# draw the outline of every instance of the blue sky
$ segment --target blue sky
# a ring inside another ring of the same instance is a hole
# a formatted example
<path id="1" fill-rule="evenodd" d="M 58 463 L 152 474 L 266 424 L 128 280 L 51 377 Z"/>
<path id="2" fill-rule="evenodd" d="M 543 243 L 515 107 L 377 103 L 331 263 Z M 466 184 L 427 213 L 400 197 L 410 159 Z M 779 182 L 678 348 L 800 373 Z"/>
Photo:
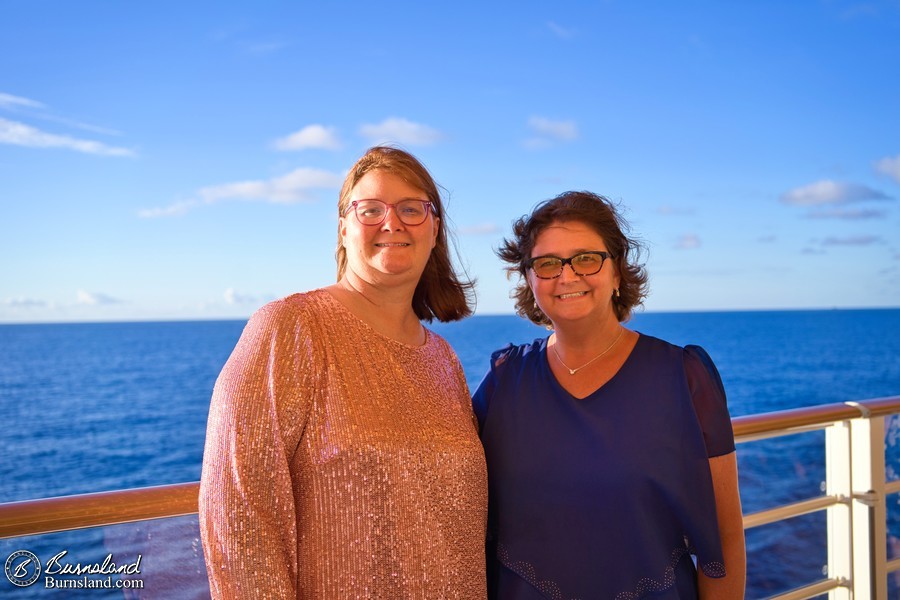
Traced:
<path id="1" fill-rule="evenodd" d="M 647 311 L 900 306 L 900 2 L 678 2 L 355 3 L 87 2 L 0 0 L 0 322 L 245 317 L 267 300 L 334 282 L 337 188 L 350 164 L 371 144 L 390 140 L 419 156 L 445 188 L 461 261 L 477 282 L 479 314 L 510 313 L 509 285 L 493 252 L 515 219 L 541 201 L 569 189 L 589 189 L 620 202 L 634 234 L 644 240 L 651 285 Z"/>

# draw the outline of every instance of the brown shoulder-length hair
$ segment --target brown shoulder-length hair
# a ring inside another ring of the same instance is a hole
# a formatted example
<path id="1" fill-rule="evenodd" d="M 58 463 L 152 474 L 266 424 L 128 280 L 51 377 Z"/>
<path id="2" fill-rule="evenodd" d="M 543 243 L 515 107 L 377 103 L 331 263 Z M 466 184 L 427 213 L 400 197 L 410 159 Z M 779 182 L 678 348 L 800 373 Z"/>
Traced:
<path id="1" fill-rule="evenodd" d="M 414 293 L 412 304 L 418 319 L 430 322 L 435 318 L 444 323 L 462 319 L 472 314 L 474 301 L 474 281 L 460 279 L 451 262 L 449 237 L 443 204 L 436 182 L 422 163 L 406 151 L 390 146 L 376 146 L 369 149 L 351 168 L 344 181 L 338 200 L 338 215 L 343 216 L 349 205 L 351 192 L 363 176 L 372 171 L 382 170 L 398 177 L 411 186 L 424 192 L 432 205 L 433 214 L 439 219 L 436 242 Z M 341 242 L 339 225 L 336 255 L 338 281 L 344 276 L 347 264 L 347 253 Z"/>
<path id="2" fill-rule="evenodd" d="M 534 296 L 527 282 L 525 262 L 530 258 L 538 236 L 550 225 L 557 222 L 579 222 L 591 228 L 603 239 L 620 276 L 619 294 L 613 296 L 613 306 L 617 319 L 622 323 L 630 318 L 634 309 L 641 304 L 648 292 L 648 276 L 643 265 L 637 262 L 643 249 L 637 240 L 626 235 L 629 225 L 621 216 L 611 201 L 604 197 L 587 191 L 569 191 L 537 205 L 530 215 L 523 216 L 514 223 L 512 239 L 505 239 L 496 253 L 508 265 L 506 269 L 508 277 L 518 273 L 520 279 L 510 296 L 515 299 L 516 313 L 539 325 L 550 326 L 551 322 L 536 304 Z"/>

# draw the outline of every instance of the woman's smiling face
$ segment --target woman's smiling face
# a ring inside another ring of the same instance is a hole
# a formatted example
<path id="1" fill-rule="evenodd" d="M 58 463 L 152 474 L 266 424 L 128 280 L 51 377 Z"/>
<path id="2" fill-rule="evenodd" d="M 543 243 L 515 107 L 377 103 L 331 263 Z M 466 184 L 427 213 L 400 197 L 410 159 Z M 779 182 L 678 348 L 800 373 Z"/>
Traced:
<path id="1" fill-rule="evenodd" d="M 364 225 L 359 222 L 352 207 L 340 220 L 340 231 L 343 244 L 347 252 L 347 270 L 371 283 L 386 283 L 414 278 L 417 282 L 426 265 L 438 234 L 437 219 L 430 212 L 423 223 L 411 226 L 402 222 L 393 208 L 389 209 L 383 222 L 378 225 Z M 379 200 L 389 205 L 394 205 L 403 200 L 420 200 L 428 203 L 427 193 L 410 185 L 399 177 L 389 172 L 377 169 L 367 173 L 359 180 L 349 196 L 349 203 L 365 200 Z"/>
<path id="2" fill-rule="evenodd" d="M 589 275 L 577 276 L 570 265 L 563 266 L 562 272 L 558 277 L 550 279 L 538 278 L 530 267 L 527 271 L 528 283 L 539 307 L 554 324 L 597 318 L 604 320 L 610 318 L 617 320 L 612 303 L 613 291 L 619 287 L 619 277 L 613 260 L 606 260 L 599 272 Z M 579 221 L 555 221 L 538 233 L 531 257 L 546 256 L 568 258 L 583 252 L 609 251 L 602 237 L 590 227 Z"/>

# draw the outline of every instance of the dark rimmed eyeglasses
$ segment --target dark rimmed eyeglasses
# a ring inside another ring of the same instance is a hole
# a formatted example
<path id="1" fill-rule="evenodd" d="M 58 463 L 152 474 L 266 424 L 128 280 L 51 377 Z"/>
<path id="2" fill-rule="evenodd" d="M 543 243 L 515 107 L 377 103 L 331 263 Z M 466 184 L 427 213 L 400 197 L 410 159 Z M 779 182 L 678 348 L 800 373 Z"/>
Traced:
<path id="1" fill-rule="evenodd" d="M 361 200 L 351 202 L 342 215 L 346 216 L 353 209 L 357 219 L 362 225 L 373 226 L 382 224 L 385 220 L 390 209 L 393 209 L 395 213 L 402 223 L 412 226 L 422 224 L 426 219 L 433 206 L 431 202 L 417 199 L 406 199 L 391 205 L 379 200 Z"/>
<path id="2" fill-rule="evenodd" d="M 567 258 L 563 258 L 551 255 L 534 257 L 525 261 L 525 266 L 532 269 L 537 277 L 543 279 L 552 279 L 560 276 L 565 265 L 569 265 L 574 273 L 579 276 L 596 275 L 602 268 L 604 261 L 613 257 L 606 251 L 591 251 L 583 252 Z"/>

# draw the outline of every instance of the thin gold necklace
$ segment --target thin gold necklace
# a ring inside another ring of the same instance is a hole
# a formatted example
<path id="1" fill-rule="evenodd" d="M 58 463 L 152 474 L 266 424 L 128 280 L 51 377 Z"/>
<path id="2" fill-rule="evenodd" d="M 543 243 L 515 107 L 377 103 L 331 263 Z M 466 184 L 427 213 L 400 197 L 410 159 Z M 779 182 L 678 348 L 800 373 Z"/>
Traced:
<path id="1" fill-rule="evenodd" d="M 625 329 L 624 327 L 620 327 L 620 333 L 612 343 L 602 352 L 583 365 L 574 369 L 565 364 L 558 352 L 557 347 L 558 344 L 554 344 L 553 347 L 554 352 L 558 360 L 568 371 L 570 375 L 575 375 L 580 370 L 591 364 L 609 352 L 616 344 L 624 333 Z"/>

